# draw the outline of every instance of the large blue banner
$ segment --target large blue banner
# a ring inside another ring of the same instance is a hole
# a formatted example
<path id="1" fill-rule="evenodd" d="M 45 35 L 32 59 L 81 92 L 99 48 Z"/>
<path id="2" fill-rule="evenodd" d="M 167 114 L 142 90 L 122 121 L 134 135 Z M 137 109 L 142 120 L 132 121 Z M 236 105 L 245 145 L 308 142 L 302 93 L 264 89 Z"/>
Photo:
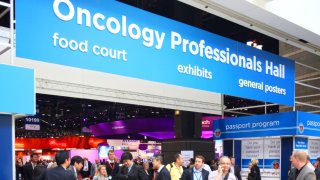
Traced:
<path id="1" fill-rule="evenodd" d="M 0 65 L 0 113 L 6 113 L 10 114 L 14 113 L 25 114 L 35 114 L 35 83 L 34 85 L 35 78 L 33 69 L 29 69 L 1 64 Z"/>
<path id="2" fill-rule="evenodd" d="M 315 136 L 319 136 L 320 132 L 320 115 L 316 114 L 307 113 L 303 112 L 296 112 L 298 113 L 297 118 L 298 116 L 297 129 L 297 135 Z"/>
<path id="3" fill-rule="evenodd" d="M 115 1 L 87 0 L 71 0 L 16 0 L 16 7 L 17 56 L 30 59 L 114 74 L 157 82 L 243 97 L 264 101 L 278 103 L 292 106 L 294 102 L 294 62 L 270 53 L 255 49 L 244 44 L 153 14 Z"/>
<path id="4" fill-rule="evenodd" d="M 251 116 L 235 118 L 230 118 L 219 120 L 214 121 L 213 127 L 214 133 L 213 139 L 217 139 L 234 138 L 255 137 L 274 136 L 295 135 L 297 126 L 296 125 L 297 122 L 296 117 L 296 112 L 287 112 L 289 113 L 284 113 L 263 115 Z"/>

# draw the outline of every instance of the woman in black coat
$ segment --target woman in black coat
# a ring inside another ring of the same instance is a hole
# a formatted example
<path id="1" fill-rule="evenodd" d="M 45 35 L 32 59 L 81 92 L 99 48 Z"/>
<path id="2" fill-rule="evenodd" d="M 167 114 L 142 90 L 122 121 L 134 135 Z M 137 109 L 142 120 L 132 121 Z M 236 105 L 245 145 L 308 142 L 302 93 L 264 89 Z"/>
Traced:
<path id="1" fill-rule="evenodd" d="M 252 166 L 250 170 L 250 173 L 248 175 L 248 180 L 261 180 L 260 170 L 258 166 L 258 160 L 254 158 L 251 161 Z"/>

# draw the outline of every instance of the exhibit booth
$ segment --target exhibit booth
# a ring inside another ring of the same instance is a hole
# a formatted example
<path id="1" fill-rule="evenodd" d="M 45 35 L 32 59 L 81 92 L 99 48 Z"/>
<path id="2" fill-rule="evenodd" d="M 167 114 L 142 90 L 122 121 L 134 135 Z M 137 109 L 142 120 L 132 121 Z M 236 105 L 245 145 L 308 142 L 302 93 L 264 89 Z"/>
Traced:
<path id="1" fill-rule="evenodd" d="M 45 1 L 34 0 L 30 1 L 17 1 L 15 7 L 16 47 L 11 43 L 11 59 L 7 52 L 1 56 L 1 63 L 8 63 L 37 70 L 35 75 L 32 70 L 26 75 L 18 71 L 3 71 L 0 66 L 0 79 L 1 89 L 0 97 L 5 100 L 0 105 L 0 112 L 10 113 L 19 113 L 31 115 L 35 114 L 35 85 L 38 93 L 70 97 L 92 99 L 173 109 L 191 112 L 215 114 L 220 115 L 223 108 L 223 94 L 270 102 L 294 107 L 294 99 L 295 65 L 293 61 L 246 45 L 200 29 L 115 1 L 103 1 L 93 0 L 89 2 L 79 1 L 56 0 L 51 3 Z M 0 137 L 11 137 L 4 139 L 3 147 L 9 147 L 1 151 L 0 156 L 1 162 L 14 162 L 14 122 L 11 115 L 4 117 L 0 115 Z M 0 176 L 6 179 L 14 179 L 14 163 L 0 165 Z M 285 134 L 268 134 L 274 136 L 288 135 L 286 143 L 293 143 L 295 133 Z M 14 42 L 13 16 L 11 11 L 11 42 Z M 239 133 L 234 137 L 225 137 L 225 132 L 214 132 L 221 138 L 238 138 Z M 207 150 L 207 146 L 200 147 L 197 141 L 191 146 Z M 237 150 L 241 148 L 241 141 L 237 140 L 234 144 L 240 146 Z M 253 137 L 253 133 L 249 132 L 246 137 Z M 282 154 L 279 163 L 284 164 Z M 227 122 L 228 119 L 214 122 Z M 225 141 L 224 145 L 228 146 L 229 141 Z M 199 125 L 201 131 L 201 122 L 197 121 Z M 9 78 L 2 82 L 3 77 Z M 12 110 L 7 107 L 19 108 Z M 281 137 L 281 143 L 286 140 Z"/>
<path id="2" fill-rule="evenodd" d="M 311 163 L 315 162 L 316 158 L 320 156 L 320 140 L 319 136 L 320 126 L 320 116 L 299 111 L 297 112 L 289 112 L 273 114 L 260 115 L 225 119 L 214 121 L 214 140 L 223 140 L 223 149 L 224 155 L 233 156 L 236 158 L 236 163 L 241 169 L 241 174 L 243 178 L 247 177 L 249 171 L 248 166 L 252 158 L 256 158 L 259 162 L 258 165 L 260 169 L 262 178 L 265 180 L 287 179 L 289 169 L 292 167 L 289 159 L 293 150 L 303 150 L 307 152 L 311 159 Z"/>

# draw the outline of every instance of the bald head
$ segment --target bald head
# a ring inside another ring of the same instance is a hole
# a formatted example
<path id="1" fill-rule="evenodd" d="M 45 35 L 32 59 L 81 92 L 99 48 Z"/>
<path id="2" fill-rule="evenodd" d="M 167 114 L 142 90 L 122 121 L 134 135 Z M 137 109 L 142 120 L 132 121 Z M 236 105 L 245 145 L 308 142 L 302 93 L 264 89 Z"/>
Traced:
<path id="1" fill-rule="evenodd" d="M 304 151 L 298 150 L 297 150 L 293 151 L 293 152 L 291 160 L 292 165 L 299 170 L 307 163 L 307 153 Z"/>
<path id="2" fill-rule="evenodd" d="M 298 160 L 298 161 L 302 163 L 306 163 L 307 161 L 307 155 L 305 151 L 297 150 L 295 151 L 294 151 L 292 156 Z"/>

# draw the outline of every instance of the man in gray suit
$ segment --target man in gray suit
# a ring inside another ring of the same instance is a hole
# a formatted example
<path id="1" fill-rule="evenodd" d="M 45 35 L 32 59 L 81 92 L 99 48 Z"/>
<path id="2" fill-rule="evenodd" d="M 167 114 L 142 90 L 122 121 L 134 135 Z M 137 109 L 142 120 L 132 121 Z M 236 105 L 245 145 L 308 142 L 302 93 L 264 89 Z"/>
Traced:
<path id="1" fill-rule="evenodd" d="M 293 152 L 291 162 L 292 160 L 292 164 L 295 168 L 294 175 L 294 180 L 316 180 L 316 176 L 314 172 L 311 168 L 307 166 L 307 155 L 305 151 L 297 150 Z"/>
<path id="2" fill-rule="evenodd" d="M 71 162 L 69 167 L 68 169 L 71 173 L 73 175 L 73 179 L 76 180 L 78 179 L 78 173 L 81 169 L 83 166 L 83 159 L 79 156 L 75 156 L 71 158 Z"/>

